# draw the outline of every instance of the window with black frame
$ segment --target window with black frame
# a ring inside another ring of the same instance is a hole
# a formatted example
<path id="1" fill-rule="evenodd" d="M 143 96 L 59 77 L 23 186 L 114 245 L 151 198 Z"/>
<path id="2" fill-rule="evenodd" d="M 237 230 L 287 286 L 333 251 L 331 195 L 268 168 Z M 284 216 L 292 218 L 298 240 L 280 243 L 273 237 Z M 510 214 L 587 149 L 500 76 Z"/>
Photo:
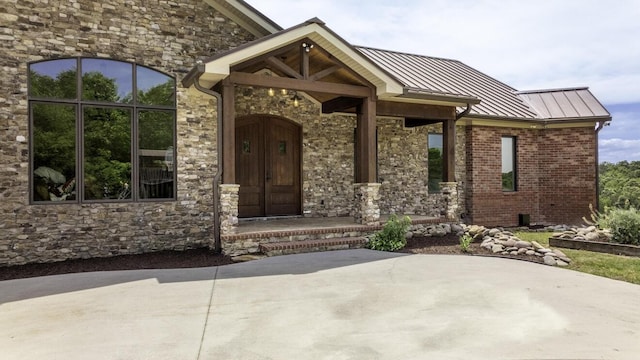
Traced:
<path id="1" fill-rule="evenodd" d="M 502 150 L 502 159 L 501 163 L 502 169 L 502 191 L 509 192 L 517 191 L 517 175 L 516 152 L 516 137 L 502 137 L 501 152 Z"/>
<path id="2" fill-rule="evenodd" d="M 428 133 L 428 191 L 431 193 L 436 193 L 440 192 L 440 183 L 443 182 L 443 171 L 444 167 L 443 158 L 443 135 L 440 133 Z"/>
<path id="3" fill-rule="evenodd" d="M 29 63 L 29 96 L 31 139 L 31 201 L 39 202 L 133 201 L 159 199 L 175 199 L 176 185 L 175 145 L 176 139 L 176 111 L 175 78 L 139 64 L 100 58 L 66 58 Z"/>

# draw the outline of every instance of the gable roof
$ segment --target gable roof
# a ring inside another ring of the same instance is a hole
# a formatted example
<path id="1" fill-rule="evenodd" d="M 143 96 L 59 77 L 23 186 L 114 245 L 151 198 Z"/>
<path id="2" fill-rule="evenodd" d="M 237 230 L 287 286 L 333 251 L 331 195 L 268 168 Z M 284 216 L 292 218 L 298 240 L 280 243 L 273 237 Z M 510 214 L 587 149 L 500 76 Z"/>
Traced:
<path id="1" fill-rule="evenodd" d="M 457 60 L 447 59 L 351 45 L 331 30 L 317 17 L 285 30 L 243 0 L 204 0 L 214 7 L 258 36 L 263 35 L 259 39 L 205 60 L 205 73 L 201 78 L 206 82 L 217 82 L 228 75 L 230 66 L 265 53 L 273 49 L 307 37 L 333 54 L 341 61 L 375 85 L 378 97 L 403 102 L 428 101 L 462 105 L 475 104 L 465 117 L 525 120 L 570 120 L 577 119 L 588 120 L 611 119 L 610 114 L 587 88 L 578 88 L 520 91 Z M 188 85 L 197 71 L 195 67 L 185 78 L 184 83 Z"/>
<path id="2" fill-rule="evenodd" d="M 382 97 L 389 96 L 395 96 L 403 94 L 403 87 L 398 81 L 331 30 L 319 19 L 313 18 L 301 24 L 272 34 L 244 44 L 235 48 L 218 54 L 203 61 L 205 70 L 201 77 L 204 84 L 212 85 L 223 79 L 229 75 L 231 67 L 304 39 L 309 39 L 330 53 L 337 59 L 376 86 L 377 95 Z M 183 84 L 188 87 L 197 69 L 193 68 L 185 77 Z"/>

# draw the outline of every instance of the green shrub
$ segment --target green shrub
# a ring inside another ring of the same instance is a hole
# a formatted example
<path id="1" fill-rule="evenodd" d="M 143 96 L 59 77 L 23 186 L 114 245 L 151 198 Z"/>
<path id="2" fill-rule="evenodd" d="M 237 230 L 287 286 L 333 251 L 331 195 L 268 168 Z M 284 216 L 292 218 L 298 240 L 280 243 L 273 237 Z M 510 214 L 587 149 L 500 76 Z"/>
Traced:
<path id="1" fill-rule="evenodd" d="M 625 244 L 640 245 L 640 211 L 632 207 L 628 209 L 614 209 L 609 212 L 603 222 L 604 227 L 610 229 L 612 236 L 612 241 L 619 243 Z"/>
<path id="2" fill-rule="evenodd" d="M 386 251 L 394 251 L 402 249 L 406 244 L 406 233 L 411 224 L 411 219 L 407 216 L 400 219 L 393 213 L 385 224 L 382 230 L 373 235 L 367 244 L 367 248 L 375 250 Z"/>
<path id="3" fill-rule="evenodd" d="M 470 245 L 473 241 L 473 237 L 468 233 L 466 233 L 459 237 L 460 247 L 463 252 L 470 252 Z"/>

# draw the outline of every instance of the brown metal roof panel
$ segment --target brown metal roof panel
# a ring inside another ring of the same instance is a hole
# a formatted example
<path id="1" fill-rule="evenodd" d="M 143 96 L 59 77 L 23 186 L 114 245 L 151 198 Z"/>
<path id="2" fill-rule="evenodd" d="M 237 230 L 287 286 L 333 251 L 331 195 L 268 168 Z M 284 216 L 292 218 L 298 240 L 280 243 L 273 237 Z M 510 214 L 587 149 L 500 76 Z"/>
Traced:
<path id="1" fill-rule="evenodd" d="M 559 92 L 555 93 L 550 94 L 554 100 L 557 104 L 561 110 L 561 116 L 567 118 L 577 117 L 580 115 L 567 96 L 566 92 Z"/>
<path id="2" fill-rule="evenodd" d="M 446 59 L 370 48 L 356 47 L 373 61 L 390 73 L 405 86 L 434 92 L 476 97 L 481 99 L 481 103 L 473 107 L 471 114 L 516 118 L 535 119 L 539 116 L 515 93 L 515 89 L 457 60 Z"/>
<path id="3" fill-rule="evenodd" d="M 570 89 L 562 89 L 540 90 L 518 92 L 519 96 L 533 108 L 538 113 L 541 118 L 546 119 L 579 118 L 602 117 L 611 116 L 608 112 L 593 95 L 587 88 L 574 88 Z"/>
<path id="4" fill-rule="evenodd" d="M 582 89 L 580 90 L 576 90 L 576 94 L 583 100 L 585 104 L 590 110 L 594 116 L 610 116 L 610 113 L 606 109 L 588 89 Z"/>

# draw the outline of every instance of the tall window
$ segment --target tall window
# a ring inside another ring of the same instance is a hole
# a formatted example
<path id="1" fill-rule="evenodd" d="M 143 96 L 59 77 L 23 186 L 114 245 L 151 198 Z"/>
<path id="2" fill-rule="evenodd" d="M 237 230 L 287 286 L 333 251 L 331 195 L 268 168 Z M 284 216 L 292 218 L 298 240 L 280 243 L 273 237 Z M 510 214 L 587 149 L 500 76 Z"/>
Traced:
<path id="1" fill-rule="evenodd" d="M 443 180 L 443 135 L 439 133 L 428 133 L 428 188 L 429 192 L 440 192 L 440 184 Z"/>
<path id="2" fill-rule="evenodd" d="M 133 201 L 152 199 L 174 199 L 176 190 L 175 140 L 176 114 L 175 79 L 158 71 L 133 63 L 97 58 L 69 58 L 37 62 L 29 65 L 29 94 L 31 139 L 31 201 L 38 202 Z"/>
<path id="3" fill-rule="evenodd" d="M 503 191 L 517 191 L 517 175 L 516 152 L 516 137 L 502 137 L 502 187 Z"/>

